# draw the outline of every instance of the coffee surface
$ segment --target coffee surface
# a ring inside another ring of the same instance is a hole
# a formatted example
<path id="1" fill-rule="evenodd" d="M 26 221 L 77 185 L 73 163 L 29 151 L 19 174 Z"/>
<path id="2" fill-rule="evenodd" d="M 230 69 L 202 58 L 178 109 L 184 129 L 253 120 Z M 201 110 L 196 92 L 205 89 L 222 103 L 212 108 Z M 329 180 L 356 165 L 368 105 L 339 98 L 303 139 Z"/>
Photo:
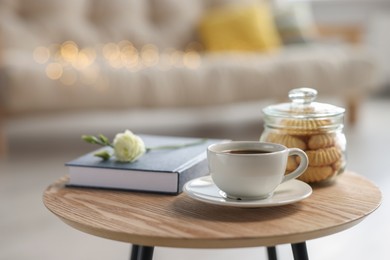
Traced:
<path id="1" fill-rule="evenodd" d="M 235 154 L 261 154 L 270 153 L 270 151 L 261 150 L 255 149 L 236 149 L 232 150 L 228 150 L 224 151 L 224 153 Z"/>

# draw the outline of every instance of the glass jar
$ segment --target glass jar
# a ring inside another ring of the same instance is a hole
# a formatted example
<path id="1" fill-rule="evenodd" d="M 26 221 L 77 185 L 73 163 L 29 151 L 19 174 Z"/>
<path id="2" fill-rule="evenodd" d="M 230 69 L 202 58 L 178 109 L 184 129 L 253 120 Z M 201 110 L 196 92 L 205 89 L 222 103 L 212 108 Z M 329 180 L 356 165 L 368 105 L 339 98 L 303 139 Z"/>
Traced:
<path id="1" fill-rule="evenodd" d="M 282 144 L 290 148 L 296 147 L 305 151 L 309 159 L 309 165 L 307 169 L 298 179 L 308 183 L 324 183 L 334 180 L 337 175 L 343 172 L 346 166 L 346 139 L 343 130 L 344 115 L 345 109 L 333 105 L 314 102 L 317 95 L 317 90 L 308 88 L 300 88 L 289 91 L 289 97 L 292 103 L 285 103 L 269 106 L 263 109 L 264 121 L 264 130 L 260 138 L 260 141 L 277 143 Z M 295 157 L 291 156 L 288 161 L 286 172 L 290 172 L 294 170 L 299 163 L 299 157 Z"/>

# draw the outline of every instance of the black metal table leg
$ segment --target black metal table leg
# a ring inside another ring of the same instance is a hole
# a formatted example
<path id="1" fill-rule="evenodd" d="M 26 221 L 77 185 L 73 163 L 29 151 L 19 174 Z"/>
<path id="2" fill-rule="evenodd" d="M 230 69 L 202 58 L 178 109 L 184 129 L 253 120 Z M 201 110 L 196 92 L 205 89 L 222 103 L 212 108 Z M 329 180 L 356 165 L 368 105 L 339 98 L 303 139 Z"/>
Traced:
<path id="1" fill-rule="evenodd" d="M 305 242 L 303 242 L 299 243 L 291 244 L 294 258 L 294 260 L 309 260 L 307 251 L 306 244 Z"/>
<path id="2" fill-rule="evenodd" d="M 151 260 L 153 259 L 154 247 L 146 246 L 133 245 L 132 248 L 131 256 L 130 260 Z M 299 243 L 291 244 L 294 258 L 294 260 L 309 260 L 307 251 L 306 244 L 305 242 L 303 242 Z M 274 247 L 267 247 L 267 251 L 268 257 L 269 260 L 277 260 L 277 256 L 276 247 L 272 246 Z"/>
<path id="3" fill-rule="evenodd" d="M 133 245 L 132 248 L 131 256 L 130 260 L 151 260 L 153 259 L 154 247 L 147 246 Z"/>
<path id="4" fill-rule="evenodd" d="M 277 260 L 277 254 L 276 247 L 274 246 L 272 247 L 267 247 L 268 260 Z"/>
<path id="5" fill-rule="evenodd" d="M 137 245 L 132 245 L 131 255 L 130 260 L 137 260 L 138 258 L 139 246 Z"/>

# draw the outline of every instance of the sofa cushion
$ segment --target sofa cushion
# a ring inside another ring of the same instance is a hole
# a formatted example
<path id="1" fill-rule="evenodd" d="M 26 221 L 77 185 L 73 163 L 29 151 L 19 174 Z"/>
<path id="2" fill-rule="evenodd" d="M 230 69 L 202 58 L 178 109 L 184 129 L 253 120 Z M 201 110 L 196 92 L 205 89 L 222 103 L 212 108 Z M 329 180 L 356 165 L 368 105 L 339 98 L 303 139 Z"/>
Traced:
<path id="1" fill-rule="evenodd" d="M 103 43 L 112 42 L 118 42 L 122 40 L 130 40 L 137 48 L 141 49 L 143 45 L 151 44 L 155 45 L 161 50 L 168 48 L 175 48 L 180 49 L 193 40 L 195 30 L 195 26 L 199 18 L 202 6 L 200 1 L 196 0 L 176 1 L 178 0 L 149 0 L 145 1 L 133 0 L 95 0 L 89 9 L 89 17 L 91 23 L 99 34 L 99 42 Z"/>
<path id="2" fill-rule="evenodd" d="M 292 3 L 288 2 L 283 2 L 277 1 L 273 6 L 273 12 L 276 25 L 279 34 L 284 44 L 296 44 L 307 43 L 312 41 L 318 37 L 318 35 L 310 4 L 309 3 L 297 2 Z"/>
<path id="3" fill-rule="evenodd" d="M 3 12 L 0 16 L 0 27 L 3 34 L 7 36 L 3 40 L 3 46 L 7 48 L 15 48 L 31 50 L 40 45 L 46 45 L 63 42 L 67 40 L 73 40 L 79 44 L 84 46 L 96 43 L 97 37 L 96 33 L 87 20 L 86 13 L 89 7 L 89 0 L 68 0 L 70 1 L 54 0 L 49 1 L 45 0 L 29 1 L 15 0 L 12 6 L 4 2 L 0 2 L 0 8 Z"/>
<path id="4" fill-rule="evenodd" d="M 276 49 L 280 44 L 280 40 L 276 31 L 276 28 L 273 22 L 272 15 L 268 6 L 264 3 L 260 3 L 255 5 L 245 6 L 231 5 L 212 10 L 206 13 L 200 23 L 199 30 L 200 37 L 207 50 L 212 51 L 268 51 Z"/>
<path id="5" fill-rule="evenodd" d="M 197 0 L 180 1 L 176 0 L 109 0 L 39 0 L 35 1 L 17 0 L 0 0 L 0 37 L 1 45 L 5 48 L 14 48 L 32 50 L 38 46 L 42 45 L 46 46 L 71 40 L 75 42 L 81 47 L 92 46 L 99 43 L 118 42 L 122 40 L 131 40 L 138 49 L 147 44 L 155 44 L 159 49 L 172 48 L 183 48 L 190 42 L 194 40 L 197 23 L 203 7 L 202 2 Z"/>

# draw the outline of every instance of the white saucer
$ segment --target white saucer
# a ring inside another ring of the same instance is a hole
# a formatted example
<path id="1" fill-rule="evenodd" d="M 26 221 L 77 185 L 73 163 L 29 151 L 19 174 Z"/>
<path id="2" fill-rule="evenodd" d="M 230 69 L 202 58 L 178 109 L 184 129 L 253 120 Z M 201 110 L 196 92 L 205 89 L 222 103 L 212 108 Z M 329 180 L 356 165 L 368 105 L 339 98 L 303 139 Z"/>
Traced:
<path id="1" fill-rule="evenodd" d="M 309 185 L 301 181 L 294 179 L 281 184 L 278 187 L 275 191 L 272 197 L 259 200 L 237 200 L 226 198 L 220 194 L 220 190 L 215 185 L 212 180 L 210 175 L 188 181 L 183 187 L 183 191 L 191 197 L 200 201 L 212 204 L 235 207 L 246 207 L 250 208 L 279 206 L 294 203 L 304 199 L 311 195 L 312 189 Z"/>

